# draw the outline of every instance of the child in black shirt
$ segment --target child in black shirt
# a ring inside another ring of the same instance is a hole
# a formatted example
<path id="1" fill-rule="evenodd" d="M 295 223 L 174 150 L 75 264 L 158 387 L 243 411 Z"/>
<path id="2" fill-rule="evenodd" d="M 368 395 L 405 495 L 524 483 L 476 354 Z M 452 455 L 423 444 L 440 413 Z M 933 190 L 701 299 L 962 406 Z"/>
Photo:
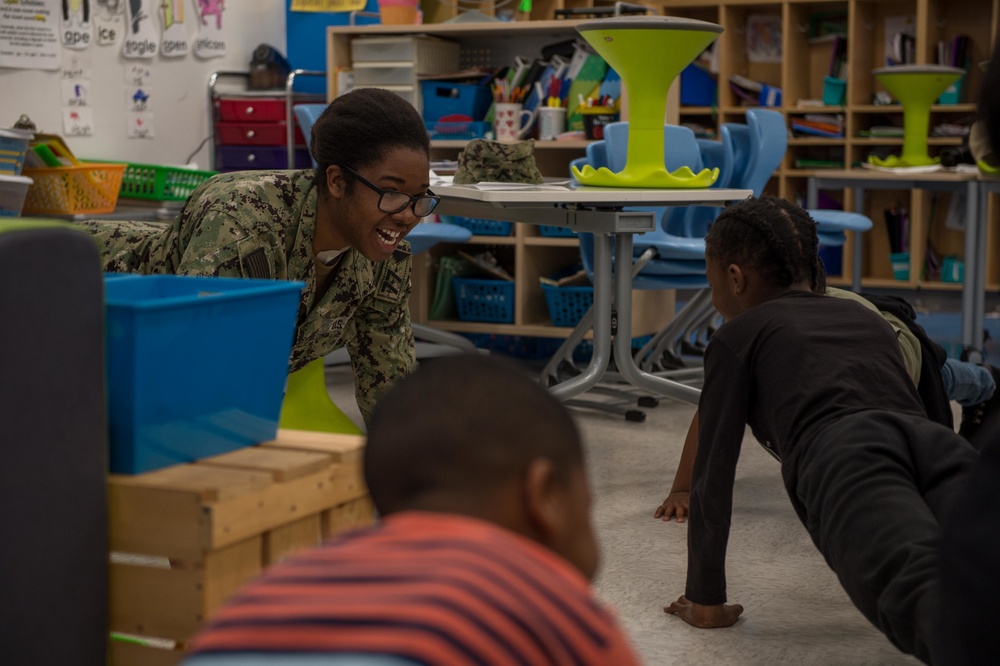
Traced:
<path id="1" fill-rule="evenodd" d="M 880 315 L 854 302 L 812 293 L 821 277 L 815 224 L 803 209 L 782 199 L 763 196 L 724 209 L 706 237 L 707 275 L 714 305 L 727 322 L 714 333 L 705 355 L 705 382 L 699 406 L 699 439 L 692 484 L 686 593 L 666 609 L 697 627 L 720 627 L 733 625 L 744 609 L 726 603 L 725 557 L 730 523 L 735 471 L 746 424 L 766 449 L 780 459 L 783 479 L 794 509 L 856 606 L 900 649 L 929 661 L 928 639 L 933 633 L 941 515 L 978 460 L 976 451 L 952 430 L 928 420 L 914 385 L 908 376 L 892 329 Z"/>

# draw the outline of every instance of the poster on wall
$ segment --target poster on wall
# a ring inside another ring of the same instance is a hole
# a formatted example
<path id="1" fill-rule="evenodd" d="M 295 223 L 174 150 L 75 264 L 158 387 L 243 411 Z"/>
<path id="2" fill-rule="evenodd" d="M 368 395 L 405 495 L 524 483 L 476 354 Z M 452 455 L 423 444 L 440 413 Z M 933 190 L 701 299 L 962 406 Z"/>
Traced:
<path id="1" fill-rule="evenodd" d="M 33 0 L 29 3 L 14 0 L 10 2 L 5 0 L 0 6 L 0 67 L 28 69 L 55 70 L 60 69 L 59 26 L 59 0 Z"/>
<path id="2" fill-rule="evenodd" d="M 161 56 L 174 58 L 187 55 L 189 48 L 189 36 L 185 21 L 184 5 L 187 0 L 162 0 L 159 13 L 162 27 L 160 50 Z"/>
<path id="3" fill-rule="evenodd" d="M 223 25 L 224 0 L 194 0 L 196 11 L 195 23 L 199 31 L 194 40 L 194 54 L 199 58 L 206 59 L 225 56 L 226 52 L 226 43 Z"/>
<path id="4" fill-rule="evenodd" d="M 158 51 L 158 38 L 157 31 L 153 18 L 156 13 L 159 0 L 128 0 L 126 19 L 125 35 L 123 40 L 122 57 L 129 59 L 152 59 Z"/>
<path id="5" fill-rule="evenodd" d="M 91 0 L 61 0 L 61 31 L 62 45 L 66 48 L 80 50 L 88 48 L 93 41 L 93 34 L 91 16 Z"/>
<path id="6" fill-rule="evenodd" d="M 124 31 L 124 20 L 126 0 L 95 0 L 92 10 L 96 45 L 103 46 L 115 45 L 120 40 Z"/>
<path id="7" fill-rule="evenodd" d="M 91 136 L 93 133 L 93 109 L 89 107 L 63 107 L 63 136 Z"/>

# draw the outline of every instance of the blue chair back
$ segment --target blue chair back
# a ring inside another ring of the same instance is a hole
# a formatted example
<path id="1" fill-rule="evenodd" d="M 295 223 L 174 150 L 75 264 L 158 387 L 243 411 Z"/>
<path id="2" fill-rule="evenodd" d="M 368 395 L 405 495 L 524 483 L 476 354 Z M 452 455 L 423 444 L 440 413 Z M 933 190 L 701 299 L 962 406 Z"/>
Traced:
<path id="1" fill-rule="evenodd" d="M 759 196 L 775 171 L 779 168 L 786 152 L 788 141 L 788 134 L 783 115 L 776 111 L 765 109 L 747 109 L 746 114 L 747 120 L 745 134 L 738 124 L 729 129 L 734 137 L 734 143 L 744 143 L 748 150 L 747 165 L 739 181 L 733 181 L 732 186 L 753 190 L 754 196 Z M 734 154 L 743 148 L 734 149 Z"/>
<path id="2" fill-rule="evenodd" d="M 326 104 L 300 104 L 293 107 L 293 112 L 305 139 L 308 147 L 311 143 L 311 129 L 326 107 Z M 315 168 L 318 165 L 313 157 L 312 163 Z"/>

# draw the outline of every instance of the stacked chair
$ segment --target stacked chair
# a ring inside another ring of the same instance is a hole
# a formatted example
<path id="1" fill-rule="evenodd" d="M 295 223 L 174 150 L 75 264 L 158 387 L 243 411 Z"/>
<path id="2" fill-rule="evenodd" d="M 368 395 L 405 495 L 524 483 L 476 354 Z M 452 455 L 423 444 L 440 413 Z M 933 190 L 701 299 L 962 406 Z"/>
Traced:
<path id="1" fill-rule="evenodd" d="M 658 230 L 635 237 L 633 270 L 634 289 L 696 289 L 679 313 L 634 354 L 636 363 L 642 370 L 688 383 L 700 381 L 703 369 L 700 354 L 720 316 L 712 306 L 704 265 L 705 235 L 719 209 L 700 205 L 688 207 L 656 209 L 661 221 Z M 719 168 L 719 176 L 713 186 L 748 189 L 759 197 L 774 171 L 781 165 L 788 143 L 787 127 L 781 113 L 764 109 L 747 109 L 747 123 L 725 123 L 720 128 L 720 141 L 697 139 L 688 128 L 670 125 L 665 126 L 665 162 L 669 171 L 686 165 L 696 171 L 702 168 Z M 820 244 L 831 248 L 845 245 L 848 232 L 862 233 L 872 228 L 872 220 L 858 213 L 822 209 L 808 211 L 817 223 Z M 586 164 L 618 171 L 625 167 L 628 125 L 627 121 L 606 126 L 605 140 L 589 144 L 585 157 L 572 162 L 579 168 Z M 543 370 L 542 381 L 549 386 L 579 371 L 572 360 L 574 350 L 593 327 L 593 315 L 587 312 Z M 591 390 L 619 398 L 613 402 L 576 399 L 567 403 L 624 415 L 627 420 L 643 421 L 645 414 L 633 406 L 656 406 L 657 398 L 639 397 L 622 389 L 603 386 Z M 580 234 L 582 264 L 590 278 L 593 274 L 593 237 L 588 234 Z M 860 260 L 854 260 L 852 281 L 855 292 L 860 289 Z"/>

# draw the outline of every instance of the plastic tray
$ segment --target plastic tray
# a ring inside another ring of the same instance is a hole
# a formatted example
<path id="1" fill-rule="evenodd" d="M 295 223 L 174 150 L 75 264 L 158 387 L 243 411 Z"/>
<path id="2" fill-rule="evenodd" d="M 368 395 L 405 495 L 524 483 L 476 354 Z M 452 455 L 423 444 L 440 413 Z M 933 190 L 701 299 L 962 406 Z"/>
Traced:
<path id="1" fill-rule="evenodd" d="M 107 366 L 111 472 L 133 474 L 195 460 L 273 439 L 276 435 L 302 283 L 282 281 L 164 275 L 120 275 L 105 279 Z"/>
<path id="2" fill-rule="evenodd" d="M 570 228 L 566 227 L 550 225 L 539 225 L 538 228 L 539 234 L 543 237 L 578 237 L 578 233 Z"/>
<path id="3" fill-rule="evenodd" d="M 486 132 L 490 130 L 490 124 L 484 121 L 460 121 L 456 122 L 434 121 L 425 121 L 429 137 L 434 140 L 468 140 L 485 137 Z"/>
<path id="4" fill-rule="evenodd" d="M 498 280 L 471 278 L 453 278 L 452 283 L 457 303 L 459 318 L 464 321 L 477 322 L 514 323 L 514 282 Z"/>
<path id="5" fill-rule="evenodd" d="M 111 213 L 115 210 L 126 164 L 102 164 L 94 163 L 54 168 L 41 168 L 25 169 L 23 173 L 35 181 L 28 190 L 23 210 L 27 214 L 52 214 L 59 215 Z"/>

